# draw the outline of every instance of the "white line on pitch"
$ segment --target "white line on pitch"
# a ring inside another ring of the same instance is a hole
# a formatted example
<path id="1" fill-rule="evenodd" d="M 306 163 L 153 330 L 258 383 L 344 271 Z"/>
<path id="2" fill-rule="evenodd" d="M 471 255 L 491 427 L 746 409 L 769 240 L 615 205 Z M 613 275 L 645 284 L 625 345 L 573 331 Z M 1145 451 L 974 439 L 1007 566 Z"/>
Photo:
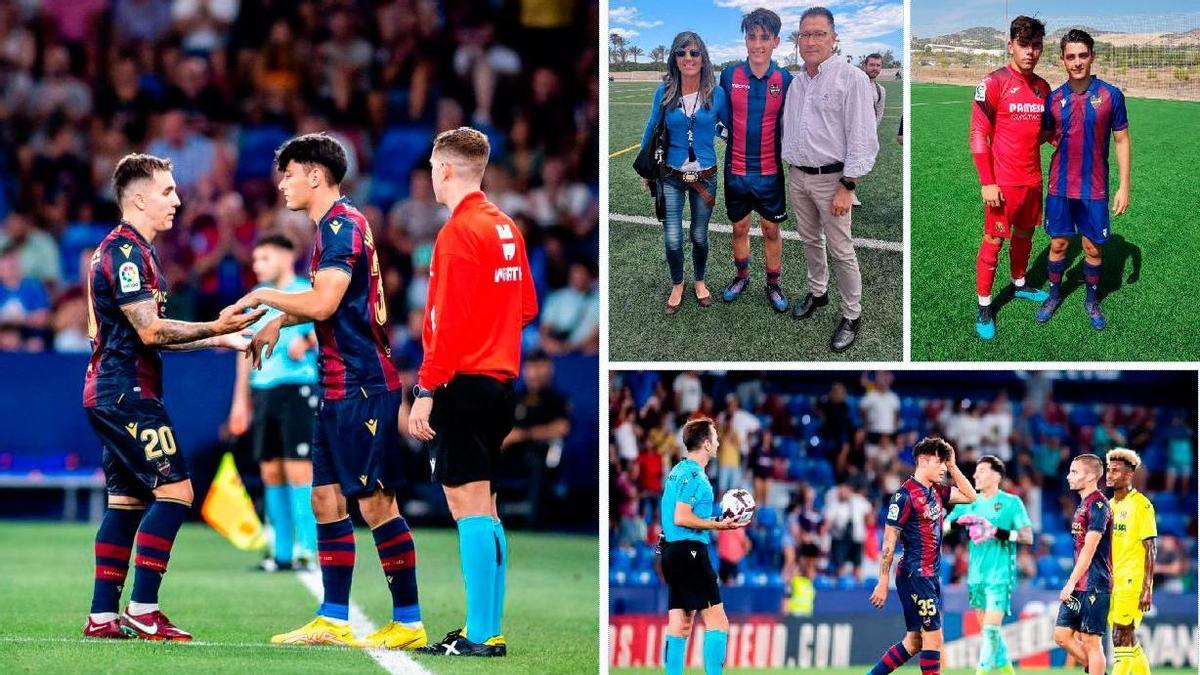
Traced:
<path id="1" fill-rule="evenodd" d="M 98 639 L 63 637 L 5 636 L 0 636 L 0 643 L 58 643 L 100 645 L 126 645 L 135 644 L 161 646 L 170 649 L 177 647 L 181 648 L 266 649 L 279 650 L 280 646 L 266 643 L 191 641 L 184 642 L 140 640 Z M 325 650 L 349 650 L 354 648 L 326 645 L 305 646 L 306 649 L 315 648 Z"/>
<path id="2" fill-rule="evenodd" d="M 367 654 L 386 671 L 395 675 L 407 675 L 428 674 L 431 672 L 424 668 L 401 650 L 377 649 L 363 649 Z M 377 630 L 375 626 L 357 604 L 351 602 L 349 606 L 350 610 L 350 623 L 356 637 L 362 638 Z M 313 596 L 320 602 L 323 597 L 323 588 L 319 571 L 306 570 L 296 575 Z"/>
<path id="3" fill-rule="evenodd" d="M 894 252 L 902 252 L 903 248 L 902 244 L 898 242 L 856 237 L 854 243 L 856 247 Z M 633 224 L 661 226 L 660 220 L 648 217 L 609 213 L 608 217 L 610 221 L 622 222 Z M 708 230 L 727 234 L 732 233 L 732 226 L 724 223 L 710 222 Z M 788 240 L 801 241 L 799 234 L 795 230 L 781 229 L 781 237 Z M 761 237 L 761 228 L 754 227 L 750 229 L 750 236 Z M 684 227 L 690 227 L 690 221 L 685 220 L 683 223 Z"/>

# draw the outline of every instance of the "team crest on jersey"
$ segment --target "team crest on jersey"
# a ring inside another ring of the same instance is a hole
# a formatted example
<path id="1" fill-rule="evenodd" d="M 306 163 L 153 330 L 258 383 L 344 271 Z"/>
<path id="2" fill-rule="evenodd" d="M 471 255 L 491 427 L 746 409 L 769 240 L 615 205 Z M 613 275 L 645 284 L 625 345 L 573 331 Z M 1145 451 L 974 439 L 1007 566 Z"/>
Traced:
<path id="1" fill-rule="evenodd" d="M 996 503 L 993 508 L 997 512 L 1001 511 L 1002 506 L 1000 503 Z"/>
<path id="2" fill-rule="evenodd" d="M 976 101 L 983 102 L 986 100 L 987 86 L 990 81 L 990 78 L 985 78 L 977 87 L 975 92 L 974 99 Z"/>
<path id="3" fill-rule="evenodd" d="M 1103 101 L 1102 97 L 1098 95 L 1094 95 L 1089 99 L 1091 104 L 1094 109 L 1098 109 L 1102 105 Z"/>
<path id="4" fill-rule="evenodd" d="M 782 92 L 782 87 L 778 84 L 773 83 L 768 86 L 768 92 L 770 96 L 775 97 L 779 96 Z"/>
<path id="5" fill-rule="evenodd" d="M 132 262 L 124 262 L 118 269 L 118 275 L 120 290 L 123 294 L 137 291 L 141 289 L 141 283 L 140 276 L 137 265 Z"/>

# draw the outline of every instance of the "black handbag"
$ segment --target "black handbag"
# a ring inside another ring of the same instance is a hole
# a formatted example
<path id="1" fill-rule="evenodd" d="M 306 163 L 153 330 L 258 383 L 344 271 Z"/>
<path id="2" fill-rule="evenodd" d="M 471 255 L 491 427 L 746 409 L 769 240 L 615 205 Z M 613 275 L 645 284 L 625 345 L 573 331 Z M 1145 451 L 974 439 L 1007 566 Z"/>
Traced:
<path id="1" fill-rule="evenodd" d="M 648 181 L 649 189 L 654 200 L 656 218 L 661 221 L 665 218 L 665 199 L 662 185 L 665 163 L 665 156 L 668 143 L 667 130 L 665 126 L 665 111 L 663 111 L 659 121 L 648 143 L 641 148 L 633 164 L 634 171 L 644 179 Z"/>

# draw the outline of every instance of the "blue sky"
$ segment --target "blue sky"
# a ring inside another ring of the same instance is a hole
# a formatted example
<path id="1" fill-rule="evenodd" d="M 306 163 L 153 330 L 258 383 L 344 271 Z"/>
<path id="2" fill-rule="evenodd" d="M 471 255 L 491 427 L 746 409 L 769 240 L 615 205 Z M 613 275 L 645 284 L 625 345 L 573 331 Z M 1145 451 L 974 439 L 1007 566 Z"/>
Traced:
<path id="1" fill-rule="evenodd" d="M 1084 24 L 1102 29 L 1136 32 L 1155 30 L 1183 30 L 1200 27 L 1200 17 L 1195 0 L 1137 0 L 1136 4 L 1125 0 L 1089 0 L 1085 3 L 1047 0 L 1009 0 L 1007 4 L 1009 18 L 1025 14 L 1045 20 L 1051 30 L 1065 24 Z M 932 37 L 976 26 L 985 26 L 1006 29 L 1005 0 L 913 0 L 911 14 L 913 36 Z"/>
<path id="2" fill-rule="evenodd" d="M 799 3 L 775 0 L 645 0 L 638 2 L 622 0 L 610 0 L 609 31 L 621 33 L 647 52 L 659 45 L 670 46 L 673 37 L 680 31 L 692 30 L 703 38 L 715 63 L 745 57 L 745 46 L 739 29 L 742 16 L 755 8 L 766 7 L 778 13 L 783 21 L 782 42 L 774 54 L 780 64 L 792 50 L 786 43 L 787 36 L 799 26 L 799 15 L 814 2 Z M 859 57 L 871 52 L 889 49 L 898 57 L 903 56 L 902 43 L 903 8 L 901 0 L 845 0 L 824 5 L 834 13 L 836 27 L 843 53 Z M 643 55 L 638 61 L 650 60 Z"/>

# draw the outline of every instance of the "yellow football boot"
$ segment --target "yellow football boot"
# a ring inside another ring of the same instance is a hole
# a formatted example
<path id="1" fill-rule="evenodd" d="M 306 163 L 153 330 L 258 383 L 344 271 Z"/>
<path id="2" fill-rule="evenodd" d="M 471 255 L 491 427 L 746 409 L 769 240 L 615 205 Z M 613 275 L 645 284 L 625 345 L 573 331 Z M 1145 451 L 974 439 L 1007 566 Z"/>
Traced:
<path id="1" fill-rule="evenodd" d="M 372 648 L 401 649 L 408 650 L 417 649 L 428 644 L 426 631 L 423 625 L 417 628 L 408 628 L 393 620 L 374 633 L 362 640 L 361 646 Z"/>
<path id="2" fill-rule="evenodd" d="M 356 639 L 349 624 L 335 622 L 321 616 L 317 616 L 312 621 L 293 631 L 276 635 L 271 638 L 271 644 L 300 645 L 328 645 L 352 647 L 358 647 L 362 646 Z"/>

